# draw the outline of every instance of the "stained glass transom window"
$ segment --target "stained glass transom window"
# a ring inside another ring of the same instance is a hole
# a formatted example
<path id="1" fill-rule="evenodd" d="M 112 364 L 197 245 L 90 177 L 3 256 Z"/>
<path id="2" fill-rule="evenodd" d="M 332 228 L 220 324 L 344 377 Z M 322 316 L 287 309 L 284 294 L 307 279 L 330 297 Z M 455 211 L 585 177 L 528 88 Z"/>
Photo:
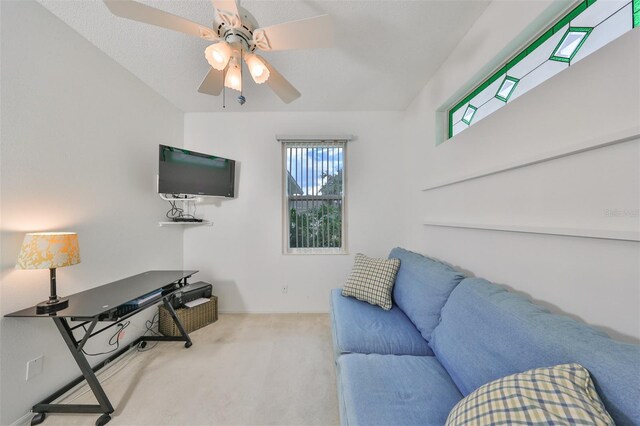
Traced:
<path id="1" fill-rule="evenodd" d="M 528 91 L 622 35 L 636 27 L 640 27 L 640 0 L 584 0 L 528 46 L 488 78 L 473 91 L 449 110 L 448 118 L 449 126 L 448 135 L 452 137 L 468 128 Z"/>

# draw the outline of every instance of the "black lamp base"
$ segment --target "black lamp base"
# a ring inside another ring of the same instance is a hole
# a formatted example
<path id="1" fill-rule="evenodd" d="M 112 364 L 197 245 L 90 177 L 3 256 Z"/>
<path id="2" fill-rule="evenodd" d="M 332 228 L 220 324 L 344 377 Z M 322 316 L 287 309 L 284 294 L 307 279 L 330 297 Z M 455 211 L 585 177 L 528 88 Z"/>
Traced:
<path id="1" fill-rule="evenodd" d="M 67 298 L 59 298 L 55 300 L 49 300 L 39 303 L 36 308 L 36 314 L 47 314 L 59 311 L 68 307 L 69 303 Z"/>

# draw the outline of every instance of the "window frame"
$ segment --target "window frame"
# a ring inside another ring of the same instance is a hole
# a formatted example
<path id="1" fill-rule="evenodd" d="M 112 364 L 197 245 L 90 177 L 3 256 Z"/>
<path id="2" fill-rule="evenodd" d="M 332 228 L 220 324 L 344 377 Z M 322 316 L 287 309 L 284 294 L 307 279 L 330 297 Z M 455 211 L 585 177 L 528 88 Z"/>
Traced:
<path id="1" fill-rule="evenodd" d="M 563 35 L 558 43 L 551 56 L 546 60 L 566 63 L 570 65 L 573 58 L 585 42 L 595 27 L 589 27 L 571 26 L 572 21 L 579 16 L 593 5 L 606 0 L 580 0 L 556 19 L 536 37 L 515 52 L 513 56 L 499 67 L 482 79 L 474 88 L 445 109 L 445 123 L 444 136 L 441 141 L 436 141 L 436 145 L 449 140 L 469 127 L 475 118 L 475 111 L 469 120 L 459 120 L 468 126 L 454 134 L 454 115 L 463 109 L 462 117 L 465 117 L 470 105 L 477 111 L 481 106 L 473 106 L 469 103 L 479 94 L 502 77 L 502 81 L 494 98 L 504 102 L 498 109 L 506 105 L 521 79 L 509 75 L 509 71 L 551 37 L 562 31 Z M 567 36 L 571 31 L 584 33 L 585 35 L 569 58 L 554 55 Z M 631 4 L 631 31 L 640 26 L 640 0 L 628 0 L 628 2 L 618 10 L 614 14 Z M 502 87 L 506 80 L 514 81 L 514 85 L 506 98 L 498 96 Z M 494 111 L 486 115 L 491 115 Z M 562 29 L 567 26 L 566 30 Z"/>
<path id="2" fill-rule="evenodd" d="M 348 246 L 348 147 L 348 142 L 352 140 L 352 136 L 316 136 L 312 137 L 304 136 L 276 136 L 276 138 L 281 144 L 281 172 L 282 176 L 281 180 L 282 212 L 282 253 L 286 255 L 349 255 Z M 315 144 L 319 147 L 328 147 L 332 145 L 340 144 L 342 149 L 342 186 L 341 207 L 342 211 L 341 228 L 341 247 L 325 247 L 293 248 L 289 247 L 290 243 L 290 216 L 288 186 L 287 152 L 287 148 L 297 144 L 310 146 Z"/>

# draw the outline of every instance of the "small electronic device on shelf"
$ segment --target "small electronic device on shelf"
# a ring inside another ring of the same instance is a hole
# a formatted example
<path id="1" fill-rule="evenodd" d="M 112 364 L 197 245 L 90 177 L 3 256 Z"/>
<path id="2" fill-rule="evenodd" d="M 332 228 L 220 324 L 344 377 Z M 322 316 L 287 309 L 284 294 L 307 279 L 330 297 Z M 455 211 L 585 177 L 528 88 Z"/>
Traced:
<path id="1" fill-rule="evenodd" d="M 174 222 L 203 222 L 203 219 L 201 219 L 193 217 L 173 217 L 172 220 Z"/>

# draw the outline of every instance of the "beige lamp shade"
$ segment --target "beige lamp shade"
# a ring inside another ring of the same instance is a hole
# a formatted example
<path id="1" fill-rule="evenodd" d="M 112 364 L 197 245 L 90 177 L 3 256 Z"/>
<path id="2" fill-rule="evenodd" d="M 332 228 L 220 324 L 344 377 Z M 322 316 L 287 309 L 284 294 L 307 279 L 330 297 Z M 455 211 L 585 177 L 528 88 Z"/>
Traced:
<path id="1" fill-rule="evenodd" d="M 68 266 L 80 263 L 80 255 L 77 234 L 70 232 L 44 232 L 42 233 L 27 233 L 24 239 L 16 266 L 17 269 L 50 269 Z"/>

